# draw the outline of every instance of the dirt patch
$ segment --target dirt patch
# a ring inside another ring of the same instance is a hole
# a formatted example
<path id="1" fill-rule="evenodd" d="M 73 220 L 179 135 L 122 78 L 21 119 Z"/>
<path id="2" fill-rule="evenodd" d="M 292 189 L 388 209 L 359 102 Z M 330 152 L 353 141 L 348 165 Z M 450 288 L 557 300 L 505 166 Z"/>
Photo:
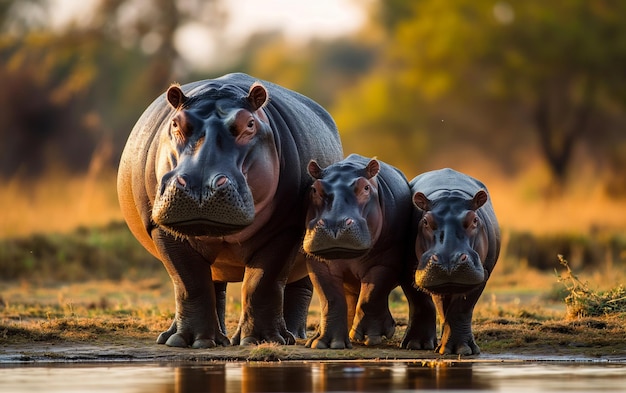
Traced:
<path id="1" fill-rule="evenodd" d="M 305 348 L 305 340 L 300 340 L 294 345 L 284 346 L 266 343 L 255 346 L 237 346 L 206 349 L 189 349 L 173 348 L 156 344 L 155 337 L 169 325 L 156 321 L 141 321 L 130 318 L 75 318 L 51 321 L 24 320 L 0 323 L 0 363 L 49 362 L 101 362 L 226 361 L 351 360 L 362 359 L 383 360 L 406 359 L 421 359 L 425 360 L 455 358 L 459 356 L 441 356 L 432 351 L 406 350 L 397 348 L 406 327 L 399 326 L 393 338 L 379 345 L 370 347 L 354 343 L 353 349 L 337 350 L 322 350 Z M 474 327 L 476 339 L 482 350 L 482 355 L 468 357 L 474 359 L 518 358 L 523 359 L 601 359 L 626 360 L 626 330 L 622 319 L 611 318 L 568 321 L 545 321 L 499 318 L 492 320 L 476 321 Z"/>

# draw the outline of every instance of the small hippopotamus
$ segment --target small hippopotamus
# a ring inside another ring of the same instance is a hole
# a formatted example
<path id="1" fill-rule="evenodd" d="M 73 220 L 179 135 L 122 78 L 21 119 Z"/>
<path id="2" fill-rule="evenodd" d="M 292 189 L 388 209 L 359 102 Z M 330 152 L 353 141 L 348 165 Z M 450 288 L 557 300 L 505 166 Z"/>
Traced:
<path id="1" fill-rule="evenodd" d="M 407 179 L 399 170 L 385 163 L 354 154 L 341 161 L 322 169 L 317 161 L 310 161 L 307 172 L 315 179 L 310 192 L 303 249 L 308 256 L 307 263 L 311 279 L 320 299 L 322 312 L 320 325 L 316 333 L 307 343 L 307 347 L 340 349 L 352 347 L 351 340 L 364 341 L 367 346 L 380 343 L 383 337 L 391 338 L 395 331 L 395 322 L 388 307 L 388 297 L 392 289 L 401 284 L 412 304 L 419 303 L 415 298 L 426 295 L 414 289 L 406 244 L 410 241 L 411 194 Z M 402 345 L 411 348 L 425 346 L 419 332 L 408 329 Z M 436 338 L 434 328 L 426 337 L 432 349 Z M 420 313 L 412 313 L 415 318 L 421 318 Z"/>
<path id="2" fill-rule="evenodd" d="M 473 310 L 498 259 L 501 241 L 499 227 L 487 189 L 483 183 L 465 174 L 447 168 L 421 174 L 410 182 L 415 207 L 413 222 L 415 261 L 415 285 L 431 295 L 443 326 L 441 343 L 437 349 L 440 354 L 478 355 L 480 350 L 474 339 L 471 325 Z"/>
<path id="3" fill-rule="evenodd" d="M 305 325 L 312 288 L 303 258 L 297 258 L 304 234 L 305 196 L 312 182 L 307 173 L 308 162 L 314 157 L 327 166 L 344 158 L 336 126 L 330 115 L 317 103 L 295 92 L 266 81 L 259 81 L 246 74 L 237 73 L 182 85 L 173 85 L 147 108 L 133 129 L 122 155 L 118 175 L 118 194 L 122 212 L 131 231 L 145 248 L 162 261 L 172 280 L 175 292 L 176 312 L 172 326 L 160 335 L 156 342 L 170 346 L 204 348 L 220 345 L 258 343 L 262 341 L 295 344 L 294 332 L 301 335 Z M 237 330 L 229 341 L 225 334 L 223 316 L 225 283 L 242 281 L 242 311 Z M 285 288 L 306 280 L 295 296 L 285 295 Z M 292 319 L 285 321 L 288 309 Z"/>

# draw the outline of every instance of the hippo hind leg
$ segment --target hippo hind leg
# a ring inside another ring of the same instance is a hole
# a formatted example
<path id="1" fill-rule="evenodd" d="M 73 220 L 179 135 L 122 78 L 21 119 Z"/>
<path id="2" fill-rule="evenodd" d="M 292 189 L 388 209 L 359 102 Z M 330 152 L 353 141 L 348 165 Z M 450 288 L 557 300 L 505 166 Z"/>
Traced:
<path id="1" fill-rule="evenodd" d="M 287 328 L 296 338 L 306 338 L 306 327 L 308 312 L 313 293 L 313 284 L 308 276 L 286 285 L 284 297 L 284 316 Z"/>

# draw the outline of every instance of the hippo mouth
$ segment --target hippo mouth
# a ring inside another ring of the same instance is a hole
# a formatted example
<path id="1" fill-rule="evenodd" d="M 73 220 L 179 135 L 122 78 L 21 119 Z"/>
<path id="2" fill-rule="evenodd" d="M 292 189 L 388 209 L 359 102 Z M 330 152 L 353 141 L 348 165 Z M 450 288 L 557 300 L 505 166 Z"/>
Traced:
<path id="1" fill-rule="evenodd" d="M 248 225 L 239 225 L 229 224 L 203 219 L 192 219 L 194 220 L 189 220 L 164 224 L 161 225 L 171 232 L 187 236 L 225 236 L 237 233 L 244 229 Z"/>
<path id="2" fill-rule="evenodd" d="M 437 264 L 430 264 L 424 269 L 418 269 L 415 273 L 415 283 L 417 287 L 422 288 L 430 292 L 437 293 L 464 293 L 485 282 L 486 278 L 484 269 L 477 269 L 467 264 L 461 265 L 449 270 Z"/>
<path id="3" fill-rule="evenodd" d="M 426 287 L 421 287 L 426 291 L 430 293 L 437 294 L 463 294 L 468 292 L 475 288 L 477 284 L 472 285 L 468 284 L 450 283 L 445 283 L 437 285 L 433 285 Z"/>
<path id="4" fill-rule="evenodd" d="M 313 230 L 307 230 L 303 242 L 303 248 L 305 252 L 326 259 L 350 259 L 360 257 L 368 253 L 371 248 L 371 242 L 369 236 L 362 231 L 348 230 L 341 231 L 337 234 L 333 234 L 330 230 L 323 228 L 317 228 Z"/>
<path id="5" fill-rule="evenodd" d="M 360 257 L 366 254 L 370 249 L 349 249 L 345 248 L 333 247 L 334 248 L 321 249 L 313 251 L 306 251 L 309 253 L 318 257 L 326 259 L 352 259 Z"/>

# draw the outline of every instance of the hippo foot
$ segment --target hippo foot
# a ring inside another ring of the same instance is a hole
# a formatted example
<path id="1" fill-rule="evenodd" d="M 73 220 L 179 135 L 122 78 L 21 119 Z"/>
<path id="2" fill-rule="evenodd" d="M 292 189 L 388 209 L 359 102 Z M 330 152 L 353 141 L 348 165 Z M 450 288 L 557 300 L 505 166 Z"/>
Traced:
<path id="1" fill-rule="evenodd" d="M 420 324 L 414 323 L 409 326 L 400 345 L 400 348 L 412 350 L 433 350 L 437 347 L 436 326 L 428 326 L 424 324 Z"/>
<path id="2" fill-rule="evenodd" d="M 437 347 L 436 352 L 445 355 L 451 354 L 467 356 L 472 355 L 476 355 L 480 354 L 480 349 L 474 340 L 472 336 L 469 340 L 465 341 L 456 341 L 450 340 L 443 342 Z"/>
<path id="3" fill-rule="evenodd" d="M 220 332 L 217 333 L 214 338 L 210 337 L 212 335 L 204 335 L 209 337 L 203 337 L 199 334 L 186 333 L 182 332 L 178 332 L 176 321 L 174 321 L 168 330 L 161 333 L 157 339 L 157 343 L 172 347 L 188 348 L 189 347 L 196 349 L 200 349 L 213 348 L 219 345 L 222 346 L 227 346 L 231 344 L 227 337 Z M 186 337 L 196 337 L 192 340 L 187 340 Z"/>
<path id="4" fill-rule="evenodd" d="M 321 334 L 318 330 L 314 336 L 307 341 L 305 345 L 307 348 L 318 349 L 352 349 L 352 344 L 347 334 L 342 337 L 338 337 L 341 336 L 336 334 L 332 336 L 326 335 Z"/>
<path id="5" fill-rule="evenodd" d="M 230 342 L 231 345 L 238 345 L 242 346 L 251 345 L 257 345 L 264 342 L 268 342 L 277 343 L 281 345 L 294 345 L 296 341 L 295 337 L 288 331 L 286 329 L 282 332 L 271 335 L 247 335 L 242 338 L 241 330 L 242 329 L 238 328 L 234 335 L 231 337 Z"/>
<path id="6" fill-rule="evenodd" d="M 408 340 L 404 339 L 401 344 L 401 348 L 411 350 L 434 350 L 436 346 L 436 340 L 426 340 L 412 339 Z"/>
<path id="7" fill-rule="evenodd" d="M 381 344 L 384 336 L 388 339 L 392 338 L 395 333 L 395 322 L 391 318 L 378 326 L 364 324 L 360 324 L 365 327 L 352 328 L 349 335 L 350 339 L 357 342 L 361 342 L 368 346 Z"/>

